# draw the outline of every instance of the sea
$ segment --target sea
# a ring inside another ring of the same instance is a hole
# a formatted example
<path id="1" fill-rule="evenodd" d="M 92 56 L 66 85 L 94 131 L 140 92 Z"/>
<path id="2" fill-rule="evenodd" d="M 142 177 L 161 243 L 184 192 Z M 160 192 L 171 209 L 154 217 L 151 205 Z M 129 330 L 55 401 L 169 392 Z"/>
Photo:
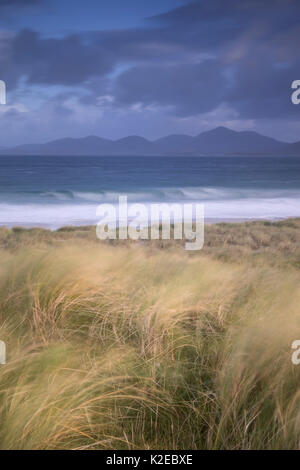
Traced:
<path id="1" fill-rule="evenodd" d="M 236 156 L 232 157 L 198 156 L 167 156 L 163 157 L 115 156 L 100 157 L 92 156 L 0 156 L 0 225 L 10 227 L 16 226 L 39 227 L 54 229 L 69 225 L 89 225 L 98 223 L 97 206 L 104 203 L 117 204 L 119 196 L 126 195 L 129 203 L 202 203 L 204 207 L 205 220 L 209 222 L 250 220 L 257 219 L 275 220 L 291 217 L 300 217 L 300 157 L 278 156 Z"/>

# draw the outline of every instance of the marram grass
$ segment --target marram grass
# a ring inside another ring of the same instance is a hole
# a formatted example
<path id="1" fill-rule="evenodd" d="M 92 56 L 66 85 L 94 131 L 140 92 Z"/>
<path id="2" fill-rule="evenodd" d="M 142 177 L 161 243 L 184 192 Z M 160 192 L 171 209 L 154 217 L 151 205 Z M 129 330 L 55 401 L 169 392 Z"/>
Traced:
<path id="1" fill-rule="evenodd" d="M 188 254 L 178 242 L 123 243 L 102 243 L 95 240 L 95 228 L 67 229 L 52 233 L 44 230 L 0 229 L 1 264 L 0 269 L 0 337 L 7 345 L 7 364 L 0 367 L 0 449 L 298 449 L 300 445 L 300 367 L 291 363 L 291 342 L 300 338 L 300 282 L 299 219 L 276 223 L 223 224 L 207 228 L 204 251 Z"/>

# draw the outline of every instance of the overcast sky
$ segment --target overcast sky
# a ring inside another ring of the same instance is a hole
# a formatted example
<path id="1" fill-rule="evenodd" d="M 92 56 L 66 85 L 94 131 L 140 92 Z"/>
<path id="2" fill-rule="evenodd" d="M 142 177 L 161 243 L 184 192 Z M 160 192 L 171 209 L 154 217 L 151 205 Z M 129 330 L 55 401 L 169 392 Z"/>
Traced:
<path id="1" fill-rule="evenodd" d="M 238 130 L 250 129 L 287 141 L 300 140 L 300 107 L 291 103 L 291 82 L 300 78 L 299 40 L 300 36 L 300 0 L 292 0 L 48 0 L 0 0 L 0 79 L 5 80 L 7 87 L 7 106 L 0 105 L 0 146 L 45 141 L 68 136 L 78 137 L 92 134 L 110 138 L 120 138 L 127 135 L 136 134 L 152 139 L 173 133 L 198 134 L 203 131 L 221 125 Z"/>

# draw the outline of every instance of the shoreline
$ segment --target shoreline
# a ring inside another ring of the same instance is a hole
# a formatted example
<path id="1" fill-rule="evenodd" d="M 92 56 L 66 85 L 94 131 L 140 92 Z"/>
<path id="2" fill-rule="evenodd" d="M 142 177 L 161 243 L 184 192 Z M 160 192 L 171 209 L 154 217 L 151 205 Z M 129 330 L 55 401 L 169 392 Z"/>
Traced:
<path id="1" fill-rule="evenodd" d="M 97 225 L 94 220 L 89 221 L 91 222 L 79 223 L 81 222 L 69 224 L 68 223 L 61 225 L 46 224 L 22 223 L 10 223 L 0 222 L 0 228 L 4 228 L 11 229 L 15 228 L 32 229 L 44 229 L 49 230 L 54 232 L 62 229 L 71 227 L 75 229 L 82 227 L 96 227 Z M 286 217 L 274 217 L 266 218 L 268 217 L 254 218 L 240 218 L 242 217 L 234 218 L 223 217 L 221 218 L 205 218 L 204 225 L 229 224 L 236 224 L 256 222 L 277 222 L 292 219 L 299 219 L 299 216 L 288 216 Z"/>

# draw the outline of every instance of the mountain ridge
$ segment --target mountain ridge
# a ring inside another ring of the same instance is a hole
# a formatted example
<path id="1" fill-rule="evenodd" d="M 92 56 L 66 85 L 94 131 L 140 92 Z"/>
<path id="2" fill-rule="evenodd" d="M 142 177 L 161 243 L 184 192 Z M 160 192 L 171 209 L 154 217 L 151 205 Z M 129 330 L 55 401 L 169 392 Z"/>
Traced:
<path id="1" fill-rule="evenodd" d="M 172 134 L 152 141 L 137 135 L 131 135 L 115 140 L 107 139 L 93 135 L 78 138 L 68 137 L 47 142 L 43 144 L 26 144 L 4 149 L 0 147 L 0 155 L 22 155 L 59 156 L 91 155 L 98 156 L 143 156 L 186 155 L 249 155 L 268 155 L 284 153 L 300 155 L 300 142 L 290 143 L 283 142 L 263 135 L 254 131 L 237 131 L 222 126 L 197 134 L 195 137 L 183 134 Z"/>

